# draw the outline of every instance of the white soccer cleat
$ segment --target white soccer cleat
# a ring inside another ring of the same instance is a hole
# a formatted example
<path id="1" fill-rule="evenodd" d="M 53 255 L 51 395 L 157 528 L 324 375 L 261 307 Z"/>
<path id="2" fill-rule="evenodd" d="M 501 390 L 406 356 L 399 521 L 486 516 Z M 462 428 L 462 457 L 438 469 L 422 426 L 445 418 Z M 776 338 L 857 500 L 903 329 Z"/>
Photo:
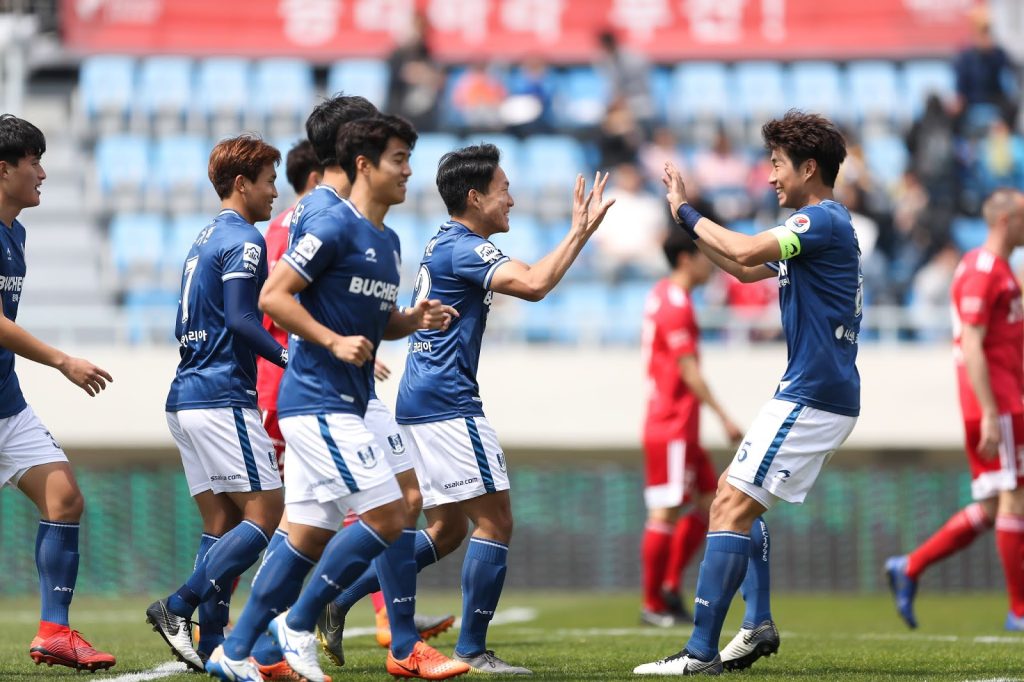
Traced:
<path id="1" fill-rule="evenodd" d="M 762 657 L 768 657 L 778 652 L 780 641 L 779 633 L 773 621 L 767 620 L 751 629 L 741 628 L 727 646 L 721 650 L 720 654 L 725 670 L 739 670 L 748 668 L 757 660 Z"/>
<path id="2" fill-rule="evenodd" d="M 237 661 L 229 659 L 224 655 L 223 646 L 217 646 L 206 663 L 206 670 L 209 675 L 228 682 L 262 682 L 263 678 L 252 657 Z"/>
<path id="3" fill-rule="evenodd" d="M 633 673 L 637 675 L 680 676 L 709 675 L 720 675 L 723 670 L 722 659 L 717 654 L 712 661 L 705 662 L 692 657 L 686 649 L 678 653 L 657 661 L 640 665 L 634 668 Z"/>
<path id="4" fill-rule="evenodd" d="M 325 676 L 319 664 L 318 657 L 318 643 L 315 633 L 308 631 L 300 631 L 289 628 L 286 623 L 287 611 L 273 619 L 269 625 L 268 630 L 283 651 L 286 660 L 294 671 L 309 682 L 325 682 Z"/>

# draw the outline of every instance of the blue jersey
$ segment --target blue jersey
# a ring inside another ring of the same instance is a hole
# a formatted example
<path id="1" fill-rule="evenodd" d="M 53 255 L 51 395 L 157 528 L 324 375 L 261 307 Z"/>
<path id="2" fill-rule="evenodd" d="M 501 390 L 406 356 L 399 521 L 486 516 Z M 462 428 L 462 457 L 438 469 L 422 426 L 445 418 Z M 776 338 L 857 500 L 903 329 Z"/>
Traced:
<path id="1" fill-rule="evenodd" d="M 396 303 L 400 278 L 400 246 L 397 234 L 388 228 L 378 229 L 347 201 L 342 202 L 302 221 L 302 230 L 281 260 L 297 271 L 309 284 L 297 298 L 315 320 L 342 336 L 362 335 L 377 348 Z M 292 335 L 290 342 L 288 367 L 282 379 L 278 401 L 278 417 L 315 414 L 346 413 L 364 416 L 373 381 L 373 360 L 360 367 L 337 360 L 328 349 Z"/>
<path id="2" fill-rule="evenodd" d="M 10 227 L 0 223 L 0 299 L 5 317 L 13 322 L 16 318 L 26 271 L 25 252 L 26 231 L 18 221 L 14 220 Z M 11 417 L 25 409 L 26 405 L 15 370 L 15 354 L 9 349 L 0 347 L 0 419 Z"/>
<path id="3" fill-rule="evenodd" d="M 226 326 L 223 283 L 234 278 L 256 278 L 257 290 L 261 289 L 268 276 L 265 242 L 259 231 L 234 210 L 224 210 L 200 233 L 190 249 L 184 264 L 180 297 L 175 328 L 181 358 L 166 401 L 166 411 L 228 407 L 256 408 L 257 404 L 256 379 L 256 354 L 248 345 L 237 339 Z"/>
<path id="4" fill-rule="evenodd" d="M 858 341 L 862 312 L 862 279 L 859 247 L 847 208 L 834 201 L 829 200 L 802 208 L 774 230 L 787 230 L 797 237 L 800 247 L 788 258 L 767 265 L 778 272 L 782 325 L 787 342 L 788 364 L 774 397 L 846 416 L 858 416 L 860 408 L 860 379 L 856 364 Z"/>
<path id="5" fill-rule="evenodd" d="M 427 298 L 436 299 L 455 308 L 460 314 L 446 331 L 418 331 L 410 337 L 405 371 L 400 384 L 396 408 L 396 418 L 399 423 L 413 424 L 484 415 L 476 377 L 483 335 L 493 295 L 489 287 L 495 271 L 509 260 L 497 247 L 459 222 L 451 221 L 442 226 L 426 247 L 416 281 L 414 303 Z"/>

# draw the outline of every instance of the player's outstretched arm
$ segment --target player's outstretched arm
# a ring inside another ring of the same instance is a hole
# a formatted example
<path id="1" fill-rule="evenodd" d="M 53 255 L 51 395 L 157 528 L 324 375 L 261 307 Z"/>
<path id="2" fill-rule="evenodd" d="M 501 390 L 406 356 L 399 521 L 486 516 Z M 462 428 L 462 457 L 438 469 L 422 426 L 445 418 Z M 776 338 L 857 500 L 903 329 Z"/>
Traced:
<path id="1" fill-rule="evenodd" d="M 554 250 L 532 266 L 512 259 L 497 269 L 491 281 L 490 290 L 530 301 L 538 301 L 544 298 L 558 283 L 578 256 L 585 244 L 601 224 L 610 207 L 615 203 L 614 199 L 605 200 L 602 195 L 610 175 L 597 172 L 591 192 L 585 192 L 585 181 L 582 175 L 577 175 L 573 196 L 572 224 L 569 232 Z"/>
<path id="2" fill-rule="evenodd" d="M 996 457 L 1001 439 L 998 408 L 991 385 L 989 369 L 983 346 L 987 329 L 985 325 L 962 323 L 960 341 L 960 347 L 969 381 L 982 412 L 980 438 L 977 447 L 979 453 L 988 457 Z"/>
<path id="3" fill-rule="evenodd" d="M 421 300 L 414 306 L 400 310 L 392 311 L 384 331 L 384 339 L 389 340 L 404 338 L 419 330 L 447 330 L 454 318 L 459 317 L 459 313 L 451 306 L 442 304 L 439 299 Z"/>
<path id="4" fill-rule="evenodd" d="M 87 360 L 71 356 L 41 341 L 9 319 L 0 315 L 0 345 L 18 355 L 32 361 L 58 369 L 73 383 L 83 389 L 89 396 L 94 396 L 106 388 L 106 383 L 114 381 L 110 374 Z"/>
<path id="5" fill-rule="evenodd" d="M 680 376 L 693 395 L 710 408 L 717 415 L 730 442 L 735 443 L 742 439 L 743 433 L 739 428 L 730 418 L 714 396 L 701 371 L 696 356 L 691 354 L 680 357 L 678 364 Z"/>
<path id="6" fill-rule="evenodd" d="M 667 162 L 662 180 L 666 187 L 666 197 L 674 220 L 683 226 L 695 239 L 701 250 L 719 266 L 742 281 L 749 282 L 775 276 L 775 272 L 763 264 L 779 260 L 782 255 L 778 239 L 768 231 L 751 236 L 732 231 L 702 216 L 692 226 L 686 223 L 683 216 L 690 217 L 687 210 L 695 212 L 688 204 L 688 199 L 681 172 L 673 163 Z M 712 254 L 720 256 L 715 258 Z"/>
<path id="7" fill-rule="evenodd" d="M 305 289 L 308 283 L 293 267 L 280 267 L 275 267 L 260 293 L 259 304 L 260 309 L 271 317 L 278 326 L 290 333 L 297 335 L 306 341 L 325 347 L 339 360 L 359 366 L 373 359 L 374 348 L 372 343 L 363 336 L 340 336 L 315 320 L 294 296 Z"/>
<path id="8" fill-rule="evenodd" d="M 239 339 L 254 352 L 280 367 L 287 366 L 287 350 L 278 343 L 262 324 L 262 317 L 259 313 L 256 303 L 258 295 L 255 278 L 249 277 L 231 278 L 223 283 L 223 294 L 225 305 L 225 324 L 234 336 Z"/>

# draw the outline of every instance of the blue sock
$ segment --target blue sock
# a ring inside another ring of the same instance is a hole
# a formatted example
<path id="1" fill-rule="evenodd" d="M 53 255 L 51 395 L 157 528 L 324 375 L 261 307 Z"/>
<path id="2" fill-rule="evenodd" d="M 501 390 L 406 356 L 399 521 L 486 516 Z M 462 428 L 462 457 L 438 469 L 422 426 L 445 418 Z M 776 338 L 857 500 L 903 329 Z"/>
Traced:
<path id="1" fill-rule="evenodd" d="M 392 636 L 391 651 L 394 657 L 400 661 L 410 655 L 415 645 L 421 638 L 414 622 L 417 566 L 415 558 L 415 543 L 416 531 L 413 527 L 404 530 L 399 538 L 373 560 L 381 583 Z"/>
<path id="2" fill-rule="evenodd" d="M 200 563 L 183 586 L 168 599 L 168 610 L 182 617 L 190 617 L 201 601 L 217 597 L 217 601 L 228 602 L 231 584 L 235 578 L 253 565 L 269 541 L 263 530 L 250 521 L 246 519 L 222 536 L 206 555 L 205 561 Z"/>
<path id="3" fill-rule="evenodd" d="M 746 607 L 742 627 L 752 629 L 763 622 L 772 619 L 770 605 L 770 540 L 768 528 L 762 517 L 758 517 L 754 522 L 751 532 L 751 550 L 747 572 L 741 587 L 741 591 Z"/>
<path id="4" fill-rule="evenodd" d="M 283 652 L 272 637 L 265 630 L 259 637 L 252 649 L 252 655 L 260 665 L 271 665 L 283 660 Z M 264 555 L 264 563 L 282 544 L 288 538 L 288 533 L 279 528 L 272 536 Z"/>
<path id="5" fill-rule="evenodd" d="M 508 546 L 499 542 L 472 537 L 463 563 L 462 574 L 463 611 L 461 631 L 455 648 L 456 653 L 465 656 L 477 655 L 485 651 L 487 629 L 496 609 L 502 590 L 507 568 Z"/>
<path id="6" fill-rule="evenodd" d="M 205 600 L 199 604 L 198 619 L 200 634 L 200 640 L 196 648 L 206 654 L 211 653 L 223 640 L 223 630 L 227 623 L 227 614 L 225 609 L 217 604 L 217 600 Z M 194 564 L 194 571 L 199 568 L 200 564 L 220 537 L 206 533 L 202 533 L 199 546 Z"/>
<path id="7" fill-rule="evenodd" d="M 253 580 L 250 597 L 234 628 L 223 644 L 225 655 L 232 660 L 241 660 L 249 656 L 258 637 L 265 632 L 271 619 L 286 610 L 294 601 L 302 588 L 303 579 L 315 563 L 284 540 L 274 552 L 268 552 L 266 559 Z"/>
<path id="8" fill-rule="evenodd" d="M 701 565 L 696 588 L 694 614 L 694 629 L 685 649 L 695 657 L 703 661 L 711 661 L 719 650 L 719 643 L 722 627 L 732 599 L 743 581 L 750 554 L 750 536 L 727 531 L 708 533 L 704 559 Z"/>
<path id="9" fill-rule="evenodd" d="M 41 599 L 41 620 L 68 626 L 68 613 L 76 582 L 79 564 L 79 523 L 40 520 L 37 532 L 35 555 Z"/>
<path id="10" fill-rule="evenodd" d="M 327 545 L 310 581 L 288 613 L 287 624 L 290 628 L 302 631 L 312 631 L 319 615 L 326 604 L 336 598 L 341 591 L 362 575 L 373 559 L 388 547 L 388 543 L 364 522 L 360 521 L 339 531 Z"/>
<path id="11" fill-rule="evenodd" d="M 353 605 L 366 596 L 381 590 L 380 581 L 375 567 L 372 563 L 366 571 L 334 600 L 334 604 L 342 609 L 347 613 Z M 425 528 L 415 532 L 415 545 L 414 550 L 417 567 L 417 572 L 439 560 L 433 541 Z"/>

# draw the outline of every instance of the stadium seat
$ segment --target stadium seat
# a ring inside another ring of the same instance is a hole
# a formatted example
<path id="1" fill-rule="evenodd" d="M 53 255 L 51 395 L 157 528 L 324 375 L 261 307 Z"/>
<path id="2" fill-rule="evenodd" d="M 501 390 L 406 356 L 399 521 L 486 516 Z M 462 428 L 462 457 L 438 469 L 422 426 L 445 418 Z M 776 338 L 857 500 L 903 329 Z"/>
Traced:
<path id="1" fill-rule="evenodd" d="M 863 142 L 865 160 L 871 173 L 886 185 L 892 185 L 902 176 L 906 168 L 908 160 L 908 153 L 904 139 L 893 135 L 868 136 Z"/>
<path id="2" fill-rule="evenodd" d="M 178 290 L 173 291 L 162 289 L 135 289 L 127 293 L 125 303 L 129 341 L 135 344 L 154 343 L 152 342 L 166 343 L 174 338 L 176 315 L 179 297 Z"/>
<path id="3" fill-rule="evenodd" d="M 986 239 L 988 232 L 987 225 L 983 218 L 967 217 L 960 216 L 954 219 L 952 226 L 952 238 L 957 247 L 962 253 L 979 247 Z"/>
<path id="4" fill-rule="evenodd" d="M 576 343 L 580 342 L 593 343 L 599 342 L 612 325 L 613 316 L 609 298 L 609 293 L 605 284 L 600 282 L 570 282 L 559 288 L 558 307 L 560 311 L 554 331 L 556 340 L 566 343 Z"/>
<path id="5" fill-rule="evenodd" d="M 212 216 L 200 213 L 177 214 L 172 220 L 166 236 L 164 254 L 162 260 L 162 265 L 165 270 L 171 273 L 171 280 L 177 279 L 180 275 L 182 265 L 192 245 L 198 236 L 201 230 L 211 222 Z"/>
<path id="6" fill-rule="evenodd" d="M 657 121 L 664 121 L 668 120 L 670 107 L 671 107 L 673 83 L 671 70 L 660 66 L 652 66 L 650 73 L 650 84 L 655 106 L 655 113 Z"/>
<path id="7" fill-rule="evenodd" d="M 188 207 L 192 207 L 198 192 L 214 189 L 209 184 L 207 169 L 211 146 L 205 139 L 194 136 L 172 136 L 160 138 L 156 143 L 153 176 L 157 189 L 164 193 L 173 209 L 176 202 L 188 202 Z M 182 196 L 189 193 L 193 196 Z"/>
<path id="8" fill-rule="evenodd" d="M 668 107 L 668 119 L 674 123 L 685 123 L 698 119 L 728 119 L 735 115 L 733 104 L 735 99 L 730 90 L 727 66 L 719 62 L 690 62 L 680 64 L 674 69 L 672 77 L 672 92 Z"/>
<path id="9" fill-rule="evenodd" d="M 117 214 L 112 221 L 110 227 L 110 238 L 112 261 L 119 275 L 125 276 L 134 270 L 142 270 L 144 275 L 155 275 L 164 258 L 165 240 L 165 223 L 162 216 L 155 214 Z"/>
<path id="10" fill-rule="evenodd" d="M 379 108 L 383 109 L 386 105 L 390 76 L 388 66 L 385 61 L 377 59 L 350 59 L 333 63 L 329 70 L 327 78 L 327 94 L 332 95 L 339 92 L 351 95 L 358 95 L 363 96 Z"/>
<path id="11" fill-rule="evenodd" d="M 807 112 L 818 113 L 833 119 L 844 120 L 849 118 L 842 85 L 839 68 L 835 63 L 824 61 L 804 61 L 795 63 L 790 67 L 789 76 L 792 87 L 792 106 Z"/>
<path id="12" fill-rule="evenodd" d="M 937 94 L 948 102 L 956 93 L 955 76 L 952 65 L 946 60 L 929 59 L 927 60 L 910 60 L 904 65 L 902 82 L 900 88 L 904 97 L 904 107 L 912 118 L 916 119 L 922 112 L 926 101 L 929 94 Z"/>
<path id="13" fill-rule="evenodd" d="M 131 135 L 114 135 L 98 139 L 95 149 L 95 160 L 97 177 L 101 193 L 106 196 L 114 192 L 137 192 L 147 183 L 150 170 L 150 152 L 147 138 Z"/>
<path id="14" fill-rule="evenodd" d="M 426 192 L 436 193 L 436 177 L 438 162 L 443 155 L 459 146 L 457 136 L 445 133 L 421 133 L 410 158 L 413 174 L 408 183 L 409 190 L 417 193 Z"/>
<path id="15" fill-rule="evenodd" d="M 513 211 L 510 217 L 510 229 L 508 233 L 496 235 L 491 239 L 497 247 L 507 256 L 529 263 L 534 263 L 546 253 L 544 227 L 537 221 L 536 217 L 528 213 L 517 213 Z"/>
<path id="16" fill-rule="evenodd" d="M 80 104 L 88 119 L 108 112 L 122 116 L 127 116 L 134 97 L 135 61 L 131 57 L 108 55 L 86 57 L 81 64 L 79 80 Z"/>
<path id="17" fill-rule="evenodd" d="M 653 286 L 653 282 L 639 281 L 621 283 L 609 291 L 609 299 L 610 319 L 614 320 L 614 324 L 608 324 L 602 338 L 607 342 L 621 344 L 639 345 L 645 304 L 648 295 Z"/>
<path id="18" fill-rule="evenodd" d="M 891 61 L 877 60 L 864 60 L 850 63 L 847 67 L 848 103 L 852 105 L 855 113 L 860 121 L 875 119 L 897 122 L 905 119 L 906 112 L 900 91 L 900 86 L 895 65 Z"/>
<path id="19" fill-rule="evenodd" d="M 252 105 L 265 116 L 279 115 L 304 118 L 309 112 L 314 96 L 312 68 L 307 61 L 298 59 L 268 59 L 259 61 L 255 64 L 251 97 Z"/>
<path id="20" fill-rule="evenodd" d="M 530 189 L 541 190 L 552 188 L 565 189 L 571 188 L 571 183 L 576 173 L 586 173 L 583 149 L 579 142 L 572 137 L 559 135 L 538 135 L 529 137 L 523 144 L 522 171 L 524 177 L 518 184 Z"/>
<path id="21" fill-rule="evenodd" d="M 736 96 L 735 103 L 740 113 L 748 120 L 758 121 L 781 113 L 786 110 L 787 91 L 782 66 L 776 61 L 748 61 L 736 64 L 734 71 L 734 92 Z"/>
<path id="22" fill-rule="evenodd" d="M 428 222 L 426 218 L 415 212 L 406 210 L 397 211 L 392 209 L 388 214 L 385 220 L 386 225 L 397 233 L 401 244 L 402 272 L 403 278 L 410 276 L 415 276 L 428 239 L 434 234 L 438 225 Z"/>
<path id="23" fill-rule="evenodd" d="M 135 103 L 143 113 L 149 116 L 161 114 L 171 114 L 183 117 L 187 114 L 191 104 L 193 85 L 192 71 L 193 67 L 192 59 L 186 57 L 154 56 L 142 61 L 139 71 L 139 84 L 135 99 Z"/>
<path id="24" fill-rule="evenodd" d="M 592 126 L 598 124 L 603 117 L 610 99 L 610 87 L 604 75 L 592 67 L 574 67 L 559 76 L 556 91 L 555 116 L 558 125 L 570 128 Z"/>
<path id="25" fill-rule="evenodd" d="M 248 60 L 240 58 L 225 57 L 204 59 L 198 66 L 196 101 L 205 115 L 222 115 L 241 116 L 251 104 L 250 71 Z"/>

